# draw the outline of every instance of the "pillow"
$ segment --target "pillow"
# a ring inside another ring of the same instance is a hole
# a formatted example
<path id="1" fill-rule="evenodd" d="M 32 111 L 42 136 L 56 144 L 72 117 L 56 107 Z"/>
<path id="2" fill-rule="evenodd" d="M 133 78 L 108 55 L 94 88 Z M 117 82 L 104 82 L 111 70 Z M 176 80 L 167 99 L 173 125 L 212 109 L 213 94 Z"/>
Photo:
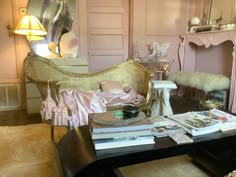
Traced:
<path id="1" fill-rule="evenodd" d="M 125 87 L 124 88 L 124 92 L 128 93 L 129 92 L 131 91 L 131 88 L 127 86 Z"/>
<path id="2" fill-rule="evenodd" d="M 104 80 L 100 82 L 99 82 L 101 89 L 102 92 L 111 90 L 115 89 L 119 91 L 124 92 L 122 85 L 119 81 L 112 81 L 108 80 Z"/>

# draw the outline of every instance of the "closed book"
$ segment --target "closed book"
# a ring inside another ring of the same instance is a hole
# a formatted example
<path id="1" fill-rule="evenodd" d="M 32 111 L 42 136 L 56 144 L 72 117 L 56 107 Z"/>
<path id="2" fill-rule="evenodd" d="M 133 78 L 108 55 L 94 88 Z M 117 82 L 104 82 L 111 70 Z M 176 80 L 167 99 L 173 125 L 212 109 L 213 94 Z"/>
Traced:
<path id="1" fill-rule="evenodd" d="M 99 113 L 89 114 L 89 126 L 90 132 L 92 135 L 96 133 L 109 133 L 113 132 L 132 131 L 147 130 L 152 128 L 157 124 L 164 124 L 164 118 L 160 117 L 152 117 L 146 118 L 145 114 L 142 112 L 139 113 L 137 117 L 128 119 L 117 118 L 113 115 L 112 111 L 110 111 L 103 113 Z"/>
<path id="2" fill-rule="evenodd" d="M 93 133 L 90 132 L 91 134 L 92 139 L 98 139 L 115 138 L 121 138 L 125 137 L 136 136 L 151 135 L 151 129 L 146 129 L 142 130 L 138 130 L 130 131 L 125 131 L 109 132 Z"/>
<path id="3" fill-rule="evenodd" d="M 173 120 L 174 120 L 183 128 L 189 133 L 193 136 L 195 136 L 207 134 L 219 131 L 221 126 L 221 121 L 213 119 L 210 117 L 203 114 L 200 113 L 202 112 L 188 112 L 186 113 L 178 114 L 167 116 L 170 118 Z"/>
<path id="4" fill-rule="evenodd" d="M 107 149 L 114 148 L 124 147 L 133 146 L 142 145 L 151 144 L 155 144 L 154 137 L 151 135 L 147 135 L 143 136 L 133 136 L 122 138 L 115 138 L 101 139 L 93 140 L 94 146 L 96 151 L 97 150 Z"/>

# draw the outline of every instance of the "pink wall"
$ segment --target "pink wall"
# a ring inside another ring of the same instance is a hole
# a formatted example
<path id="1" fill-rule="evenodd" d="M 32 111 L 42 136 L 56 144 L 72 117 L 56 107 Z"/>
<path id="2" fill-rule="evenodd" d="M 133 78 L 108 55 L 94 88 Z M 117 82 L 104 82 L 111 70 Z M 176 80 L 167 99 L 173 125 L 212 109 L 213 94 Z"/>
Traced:
<path id="1" fill-rule="evenodd" d="M 201 47 L 197 47 L 196 56 L 196 71 L 201 71 L 216 74 L 222 74 L 228 76 L 229 78 L 231 77 L 232 63 L 233 59 L 232 55 L 233 51 L 233 43 L 229 41 L 223 43 L 218 46 L 210 46 L 209 48 Z"/>
<path id="2" fill-rule="evenodd" d="M 203 5 L 204 1 L 200 0 L 143 0 L 133 0 L 131 6 L 132 6 L 131 17 L 132 24 L 131 35 L 130 55 L 133 56 L 134 54 L 134 46 L 137 42 L 140 56 L 145 58 L 150 53 L 149 49 L 149 45 L 156 41 L 162 44 L 167 42 L 171 44 L 167 52 L 169 60 L 175 60 L 176 64 L 172 65 L 171 70 L 179 70 L 179 64 L 178 51 L 181 40 L 179 36 L 181 34 L 185 34 L 189 27 L 188 25 L 189 19 L 195 16 L 201 17 Z"/>

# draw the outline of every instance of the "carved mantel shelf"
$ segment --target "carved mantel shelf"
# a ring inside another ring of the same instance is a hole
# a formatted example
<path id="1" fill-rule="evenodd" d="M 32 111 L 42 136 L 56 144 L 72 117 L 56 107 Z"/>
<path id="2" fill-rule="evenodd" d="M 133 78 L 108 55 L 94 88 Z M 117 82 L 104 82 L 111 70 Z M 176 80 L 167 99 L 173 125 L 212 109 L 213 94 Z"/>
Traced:
<path id="1" fill-rule="evenodd" d="M 182 37 L 188 36 L 186 37 L 187 41 L 192 42 L 199 46 L 204 45 L 207 49 L 210 45 L 214 45 L 215 46 L 220 44 L 228 40 L 231 40 L 234 44 L 236 37 L 236 31 L 234 30 L 232 31 L 217 31 L 206 33 L 190 33 Z"/>
<path id="2" fill-rule="evenodd" d="M 196 46 L 203 46 L 207 48 L 209 48 L 212 44 L 212 46 L 216 46 L 226 41 L 231 41 L 233 44 L 232 55 L 233 59 L 232 66 L 231 83 L 230 85 L 229 104 L 229 110 L 235 113 L 236 113 L 236 64 L 235 60 L 236 46 L 236 30 L 229 30 L 227 31 L 213 31 L 209 32 L 193 33 L 187 33 L 183 35 L 180 36 L 182 40 L 181 44 L 180 42 L 179 52 L 180 66 L 180 70 L 189 71 L 195 71 L 196 55 Z M 191 43 L 196 44 L 194 45 L 190 45 Z"/>

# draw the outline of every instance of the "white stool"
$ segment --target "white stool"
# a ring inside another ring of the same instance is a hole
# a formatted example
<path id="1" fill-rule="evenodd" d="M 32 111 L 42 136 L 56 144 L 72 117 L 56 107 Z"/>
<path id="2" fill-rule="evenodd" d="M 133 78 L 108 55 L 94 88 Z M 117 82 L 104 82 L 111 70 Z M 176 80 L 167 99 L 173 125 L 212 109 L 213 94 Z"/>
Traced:
<path id="1" fill-rule="evenodd" d="M 153 80 L 153 86 L 157 91 L 157 97 L 152 106 L 151 111 L 151 116 L 166 115 L 172 115 L 173 113 L 169 100 L 170 96 L 170 92 L 172 89 L 176 89 L 177 87 L 175 83 L 171 81 L 165 80 Z"/>

